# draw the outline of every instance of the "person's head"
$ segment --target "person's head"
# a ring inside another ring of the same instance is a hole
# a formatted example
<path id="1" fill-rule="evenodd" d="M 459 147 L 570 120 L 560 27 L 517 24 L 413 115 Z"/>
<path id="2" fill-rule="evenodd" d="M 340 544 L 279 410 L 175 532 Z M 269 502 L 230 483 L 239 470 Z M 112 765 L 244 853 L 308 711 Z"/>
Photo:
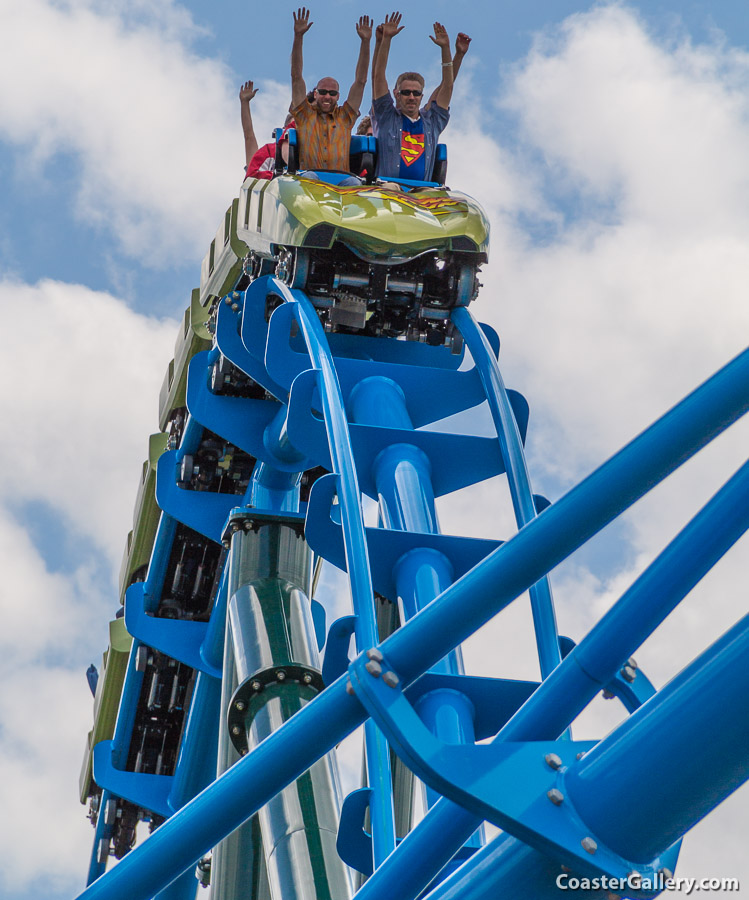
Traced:
<path id="1" fill-rule="evenodd" d="M 425 83 L 423 78 L 418 72 L 405 72 L 398 76 L 395 86 L 395 94 L 396 108 L 411 118 L 418 118 Z"/>
<path id="2" fill-rule="evenodd" d="M 373 128 L 370 116 L 364 116 L 359 123 L 356 130 L 356 135 L 369 136 L 373 135 Z"/>
<path id="3" fill-rule="evenodd" d="M 333 77 L 325 77 L 319 81 L 313 92 L 313 105 L 323 112 L 330 112 L 337 106 L 339 95 L 339 84 Z"/>

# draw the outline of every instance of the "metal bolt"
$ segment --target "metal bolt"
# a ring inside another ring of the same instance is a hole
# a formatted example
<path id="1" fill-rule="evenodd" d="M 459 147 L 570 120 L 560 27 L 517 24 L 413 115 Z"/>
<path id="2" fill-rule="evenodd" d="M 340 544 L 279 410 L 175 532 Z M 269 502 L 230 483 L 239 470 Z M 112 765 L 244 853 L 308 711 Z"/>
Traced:
<path id="1" fill-rule="evenodd" d="M 374 660 L 370 660 L 365 666 L 366 670 L 375 678 L 380 676 L 382 672 L 382 666 L 378 662 Z"/>
<path id="2" fill-rule="evenodd" d="M 372 648 L 366 651 L 366 655 L 369 660 L 373 660 L 377 662 L 382 663 L 384 658 L 381 652 L 376 648 Z"/>
<path id="3" fill-rule="evenodd" d="M 240 755 L 243 756 L 247 755 L 249 751 L 248 750 L 248 749 L 243 747 L 240 751 Z"/>
<path id="4" fill-rule="evenodd" d="M 602 693 L 603 698 L 607 700 L 613 699 L 615 695 L 610 691 L 608 690 L 603 690 Z"/>
<path id="5" fill-rule="evenodd" d="M 251 687 L 253 691 L 257 692 L 261 690 L 263 686 L 261 682 L 257 680 L 255 680 L 251 682 Z"/>
<path id="6" fill-rule="evenodd" d="M 238 304 L 235 302 L 234 301 L 231 305 L 231 307 L 232 311 L 236 312 L 239 308 L 239 304 Z"/>
<path id="7" fill-rule="evenodd" d="M 287 676 L 285 671 L 283 670 L 278 670 L 276 673 L 276 678 L 279 682 L 283 682 L 286 678 Z"/>
<path id="8" fill-rule="evenodd" d="M 383 675 L 383 680 L 389 687 L 394 688 L 398 685 L 400 680 L 396 673 L 392 671 L 386 671 Z"/>
<path id="9" fill-rule="evenodd" d="M 558 770 L 562 765 L 562 760 L 557 754 L 553 753 L 547 753 L 544 759 L 547 765 L 554 770 Z"/>
<path id="10" fill-rule="evenodd" d="M 231 525 L 231 529 L 232 533 L 237 533 L 240 529 L 240 525 L 236 522 L 232 522 Z"/>
<path id="11" fill-rule="evenodd" d="M 232 734 L 236 736 L 240 735 L 242 731 L 241 727 L 238 725 L 234 725 L 231 730 Z"/>
<path id="12" fill-rule="evenodd" d="M 252 521 L 248 519 L 244 520 L 243 525 L 245 532 L 248 532 L 252 530 Z"/>
<path id="13" fill-rule="evenodd" d="M 224 301 L 227 305 L 231 305 L 231 298 L 227 295 L 224 299 Z"/>
<path id="14" fill-rule="evenodd" d="M 597 842 L 591 837 L 585 837 L 581 842 L 583 849 L 590 854 L 595 854 L 598 848 Z"/>
<path id="15" fill-rule="evenodd" d="M 310 673 L 307 672 L 303 674 L 302 679 L 303 683 L 308 684 L 312 683 L 313 677 Z"/>
<path id="16" fill-rule="evenodd" d="M 237 298 L 238 300 L 240 296 L 239 292 L 235 291 L 232 294 L 232 298 L 236 300 Z"/>
<path id="17" fill-rule="evenodd" d="M 554 788 L 547 791 L 547 797 L 553 804 L 558 806 L 562 804 L 564 800 L 564 796 L 560 790 Z"/>
<path id="18" fill-rule="evenodd" d="M 627 665 L 623 667 L 620 671 L 620 673 L 625 680 L 630 683 L 634 682 L 636 675 L 636 671 L 631 667 Z"/>
<path id="19" fill-rule="evenodd" d="M 244 711 L 246 707 L 245 701 L 239 700 L 235 702 L 235 709 L 240 712 Z"/>
<path id="20" fill-rule="evenodd" d="M 222 542 L 222 546 L 227 549 L 231 548 L 230 547 L 230 541 L 228 540 L 223 540 Z"/>
<path id="21" fill-rule="evenodd" d="M 633 657 L 630 657 L 627 661 L 626 665 L 634 669 L 638 669 L 638 665 L 636 661 Z"/>
<path id="22" fill-rule="evenodd" d="M 346 686 L 346 690 L 347 694 L 351 695 L 355 695 L 355 691 L 353 687 L 351 680 L 347 680 Z"/>

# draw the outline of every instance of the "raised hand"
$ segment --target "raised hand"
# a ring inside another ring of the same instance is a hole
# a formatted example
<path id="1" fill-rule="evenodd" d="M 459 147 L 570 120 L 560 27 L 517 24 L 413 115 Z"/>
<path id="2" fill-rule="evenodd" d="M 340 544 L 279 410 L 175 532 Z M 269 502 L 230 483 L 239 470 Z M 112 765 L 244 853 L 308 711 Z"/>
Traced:
<path id="1" fill-rule="evenodd" d="M 356 26 L 357 33 L 362 40 L 371 40 L 373 21 L 369 16 L 361 16 Z"/>
<path id="2" fill-rule="evenodd" d="M 449 37 L 446 30 L 442 24 L 436 21 L 433 26 L 434 36 L 430 35 L 430 39 L 436 44 L 441 47 L 449 47 Z"/>
<path id="3" fill-rule="evenodd" d="M 313 23 L 309 21 L 310 11 L 307 9 L 301 6 L 296 13 L 293 13 L 294 25 L 294 34 L 301 36 L 307 32 Z"/>
<path id="4" fill-rule="evenodd" d="M 386 15 L 385 20 L 381 25 L 383 37 L 391 38 L 401 32 L 405 26 L 400 26 L 400 22 L 402 17 L 401 13 L 396 11 L 389 15 Z"/>
<path id="5" fill-rule="evenodd" d="M 468 50 L 472 39 L 464 33 L 460 32 L 456 38 L 456 42 L 455 47 L 456 51 L 464 55 Z"/>
<path id="6" fill-rule="evenodd" d="M 259 90 L 254 88 L 253 81 L 249 80 L 240 87 L 239 96 L 240 101 L 251 101 Z"/>
<path id="7" fill-rule="evenodd" d="M 380 24 L 376 27 L 375 32 L 376 38 L 376 42 L 381 42 L 383 37 L 384 29 L 383 24 Z"/>

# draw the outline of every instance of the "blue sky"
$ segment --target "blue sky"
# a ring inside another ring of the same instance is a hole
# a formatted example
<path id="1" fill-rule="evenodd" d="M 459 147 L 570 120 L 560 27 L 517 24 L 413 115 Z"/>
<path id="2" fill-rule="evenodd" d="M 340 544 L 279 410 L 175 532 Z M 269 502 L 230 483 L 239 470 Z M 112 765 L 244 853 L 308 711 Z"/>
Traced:
<path id="1" fill-rule="evenodd" d="M 241 179 L 243 156 L 237 89 L 249 77 L 261 85 L 252 109 L 261 140 L 282 120 L 289 98 L 288 69 L 293 3 L 163 2 L 155 8 L 140 0 L 0 0 L 0 26 L 7 45 L 0 60 L 0 302 L 2 306 L 0 416 L 6 427 L 0 478 L 0 552 L 5 588 L 0 596 L 0 781 L 4 811 L 0 840 L 9 851 L 0 876 L 0 895 L 12 899 L 72 897 L 83 881 L 91 831 L 76 798 L 78 767 L 91 712 L 84 670 L 104 649 L 107 617 L 116 609 L 116 577 L 149 433 L 157 428 L 157 396 L 181 314 L 199 277 L 200 261 Z M 749 217 L 749 18 L 739 1 L 592 4 L 570 0 L 458 4 L 440 1 L 403 6 L 405 30 L 393 43 L 390 72 L 415 68 L 435 84 L 439 57 L 428 37 L 433 19 L 474 38 L 456 89 L 449 129 L 450 183 L 480 199 L 492 220 L 492 253 L 474 313 L 500 330 L 504 378 L 531 402 L 528 454 L 535 488 L 553 499 L 746 345 Z M 553 575 L 561 629 L 577 639 L 743 460 L 749 435 L 743 422 Z M 660 685 L 742 614 L 739 585 L 746 584 L 745 539 L 642 650 L 637 659 Z M 347 88 L 358 48 L 353 22 L 365 11 L 379 21 L 389 8 L 340 1 L 312 7 L 313 26 L 304 43 L 307 81 L 332 73 Z M 742 849 L 747 820 L 736 797 L 687 840 L 682 874 L 749 875 Z M 525 609 L 520 603 L 466 648 L 471 669 L 480 673 L 534 677 L 533 651 Z M 507 537 L 514 525 L 499 482 L 443 500 L 440 513 L 445 532 Z M 601 703 L 578 726 L 579 737 L 601 735 L 617 721 L 614 709 Z M 469 427 L 486 427 L 480 414 Z"/>

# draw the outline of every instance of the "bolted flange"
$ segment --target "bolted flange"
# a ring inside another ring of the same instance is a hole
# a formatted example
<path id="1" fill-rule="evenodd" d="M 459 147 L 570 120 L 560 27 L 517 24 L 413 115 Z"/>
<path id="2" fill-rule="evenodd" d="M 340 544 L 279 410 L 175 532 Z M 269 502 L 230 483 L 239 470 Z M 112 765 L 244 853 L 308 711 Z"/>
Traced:
<path id="1" fill-rule="evenodd" d="M 261 706 L 282 690 L 287 690 L 287 686 L 298 685 L 298 690 L 304 690 L 309 698 L 324 689 L 324 685 L 321 673 L 308 667 L 291 663 L 275 667 L 270 667 L 256 672 L 237 687 L 229 704 L 227 716 L 227 723 L 232 742 L 239 753 L 244 756 L 248 750 L 247 739 L 247 731 L 250 721 Z"/>

